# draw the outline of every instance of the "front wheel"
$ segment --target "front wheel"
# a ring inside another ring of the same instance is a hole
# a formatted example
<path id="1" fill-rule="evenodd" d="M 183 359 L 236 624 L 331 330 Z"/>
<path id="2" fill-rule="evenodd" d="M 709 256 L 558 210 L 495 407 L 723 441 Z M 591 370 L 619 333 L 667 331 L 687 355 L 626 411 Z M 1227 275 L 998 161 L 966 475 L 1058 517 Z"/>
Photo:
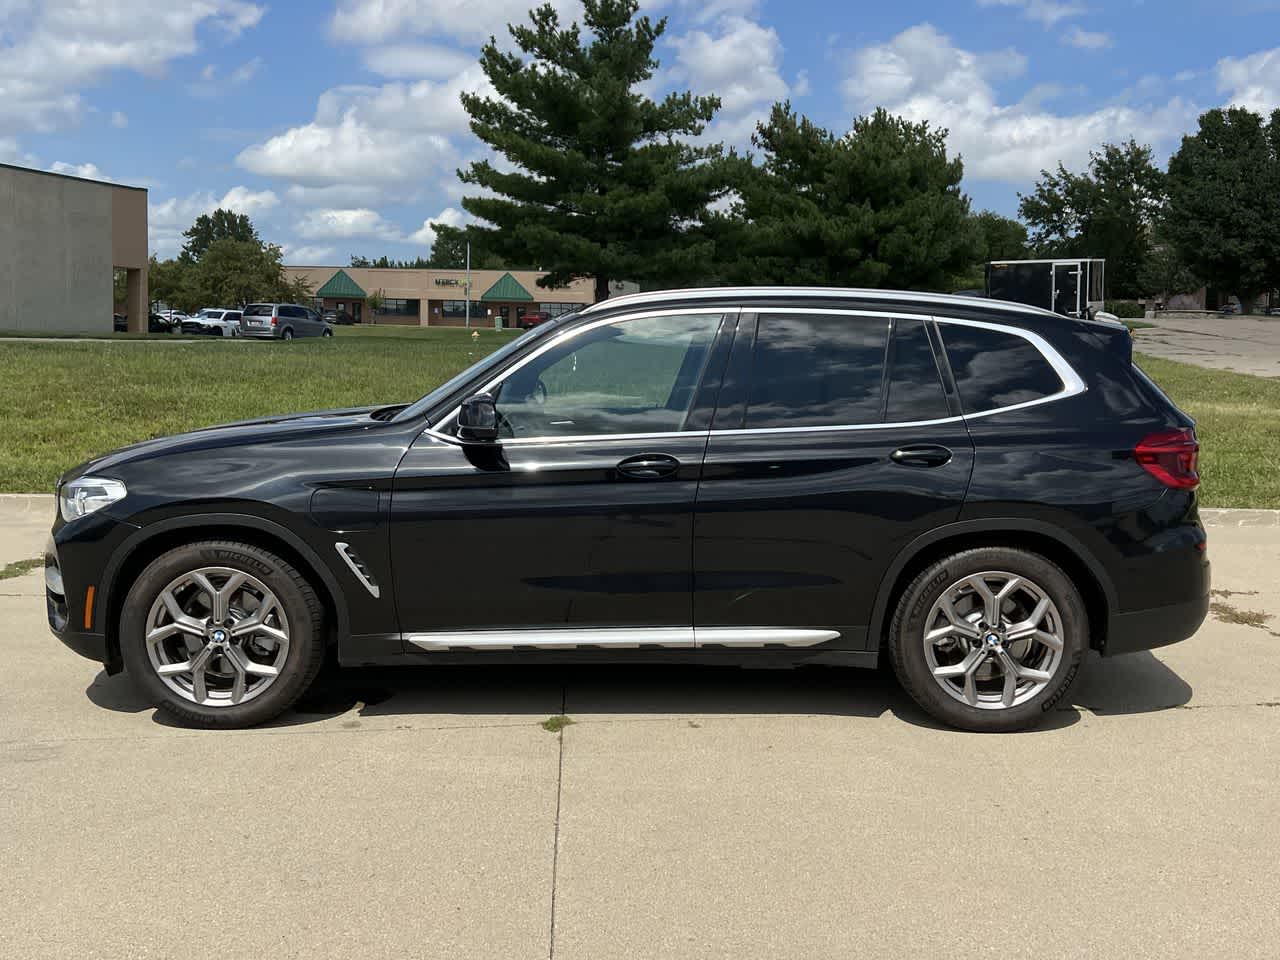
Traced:
<path id="1" fill-rule="evenodd" d="M 234 541 L 207 541 L 174 548 L 153 561 L 137 579 L 125 600 L 120 625 L 121 652 L 128 673 L 159 707 L 187 724 L 211 727 L 242 727 L 267 722 L 292 705 L 311 684 L 323 661 L 322 608 L 309 582 L 290 564 L 267 550 Z"/>
<path id="2" fill-rule="evenodd" d="M 890 628 L 889 647 L 894 670 L 906 691 L 932 716 L 955 727 L 982 732 L 1014 731 L 1034 726 L 1065 695 L 1075 677 L 1088 646 L 1088 618 L 1079 592 L 1065 572 L 1043 556 L 1016 548 L 979 548 L 958 553 L 936 562 L 919 574 L 904 592 Z"/>

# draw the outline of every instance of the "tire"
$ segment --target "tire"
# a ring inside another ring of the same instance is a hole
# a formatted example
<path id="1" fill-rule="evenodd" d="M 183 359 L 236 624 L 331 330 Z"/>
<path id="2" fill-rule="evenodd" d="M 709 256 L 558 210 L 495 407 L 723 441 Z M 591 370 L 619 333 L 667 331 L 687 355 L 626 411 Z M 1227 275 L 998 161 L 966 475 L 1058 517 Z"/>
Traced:
<path id="1" fill-rule="evenodd" d="M 234 541 L 203 541 L 175 548 L 158 557 L 141 572 L 125 599 L 120 624 L 120 648 L 127 673 L 159 708 L 185 725 L 218 728 L 248 727 L 269 721 L 291 706 L 309 687 L 324 661 L 323 610 L 311 585 L 293 566 L 267 550 Z M 205 584 L 228 594 L 222 623 L 217 622 L 213 596 L 192 575 L 198 571 Z M 199 687 L 194 672 L 171 669 L 193 663 L 204 657 Z M 167 636 L 150 645 L 146 639 L 149 631 Z M 181 627 L 168 600 L 185 616 Z M 231 584 L 236 576 L 244 579 L 238 588 Z M 170 667 L 169 676 L 161 677 L 161 667 Z M 241 637 L 230 635 L 239 628 L 245 631 Z M 263 622 L 255 628 L 252 622 L 256 616 Z"/>
<path id="2" fill-rule="evenodd" d="M 334 334 L 331 329 L 327 329 L 322 332 L 322 338 L 332 338 Z"/>
<path id="3" fill-rule="evenodd" d="M 282 332 L 281 339 L 287 342 L 293 341 L 294 337 L 293 332 L 291 328 L 287 328 Z"/>
<path id="4" fill-rule="evenodd" d="M 1008 732 L 1030 728 L 1041 722 L 1069 690 L 1089 645 L 1088 617 L 1079 591 L 1061 568 L 1039 554 L 1016 548 L 992 547 L 962 551 L 930 565 L 911 582 L 902 595 L 891 624 L 888 642 L 893 670 L 907 693 L 931 716 L 951 726 L 978 732 Z M 994 606 L 1000 606 L 1000 625 L 992 631 L 986 621 Z M 1004 664 L 1014 664 L 1012 684 Z M 987 589 L 984 595 L 975 586 L 980 583 Z M 942 639 L 926 640 L 926 632 Z M 997 599 L 1010 591 L 1002 603 Z"/>

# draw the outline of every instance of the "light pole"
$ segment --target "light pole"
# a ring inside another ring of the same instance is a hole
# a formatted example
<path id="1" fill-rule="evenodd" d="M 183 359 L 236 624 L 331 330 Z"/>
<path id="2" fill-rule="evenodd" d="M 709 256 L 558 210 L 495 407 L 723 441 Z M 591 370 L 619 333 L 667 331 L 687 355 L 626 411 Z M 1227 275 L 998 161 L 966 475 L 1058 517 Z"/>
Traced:
<path id="1" fill-rule="evenodd" d="M 470 328 L 470 299 L 471 277 L 470 270 L 471 254 L 469 240 L 466 245 L 466 278 L 464 286 L 465 304 L 465 327 Z"/>

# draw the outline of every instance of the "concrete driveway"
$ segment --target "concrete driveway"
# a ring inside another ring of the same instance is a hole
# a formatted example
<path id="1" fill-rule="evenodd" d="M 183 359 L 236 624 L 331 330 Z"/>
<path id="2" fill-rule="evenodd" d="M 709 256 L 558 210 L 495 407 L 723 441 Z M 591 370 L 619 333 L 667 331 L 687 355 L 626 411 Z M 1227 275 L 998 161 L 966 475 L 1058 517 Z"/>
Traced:
<path id="1" fill-rule="evenodd" d="M 1135 331 L 1135 350 L 1162 358 L 1218 369 L 1270 377 L 1280 377 L 1280 316 L 1234 316 L 1215 316 L 1208 319 L 1149 317 L 1144 321 L 1155 326 Z"/>
<path id="2" fill-rule="evenodd" d="M 1211 548 L 1220 605 L 1197 638 L 1167 649 L 1089 665 L 1071 701 L 1035 733 L 986 737 L 936 728 L 884 675 L 839 670 L 751 671 L 596 669 L 365 671 L 333 677 L 270 729 L 213 733 L 173 728 L 137 697 L 126 677 L 109 678 L 47 635 L 39 572 L 0 583 L 0 957 L 502 958 L 1065 957 L 1271 957 L 1280 951 L 1280 524 L 1275 513 L 1211 513 Z M 12 497 L 0 502 L 0 562 L 32 554 L 43 541 L 49 502 L 41 497 L 24 516 Z M 538 724 L 563 712 L 577 722 L 555 734 Z"/>

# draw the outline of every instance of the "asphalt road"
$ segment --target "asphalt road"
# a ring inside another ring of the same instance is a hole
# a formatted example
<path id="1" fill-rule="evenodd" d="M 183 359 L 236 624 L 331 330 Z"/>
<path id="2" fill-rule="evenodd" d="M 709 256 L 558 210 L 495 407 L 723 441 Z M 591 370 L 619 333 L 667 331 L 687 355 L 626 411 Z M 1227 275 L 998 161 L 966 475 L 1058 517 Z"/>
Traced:
<path id="1" fill-rule="evenodd" d="M 1269 377 L 1280 377 L 1280 316 L 1250 315 L 1233 315 L 1224 317 L 1216 316 L 1200 319 L 1177 317 L 1146 318 L 1145 322 L 1155 326 L 1135 331 L 1135 350 L 1162 358 L 1218 369 Z"/>
<path id="2" fill-rule="evenodd" d="M 1041 731 L 985 737 L 937 728 L 881 674 L 834 670 L 764 671 L 557 669 L 355 672 L 330 679 L 270 729 L 214 733 L 174 728 L 138 698 L 126 677 L 109 678 L 47 635 L 38 572 L 0 583 L 0 958 L 515 958 L 1044 957 L 1063 958 L 1276 957 L 1280 935 L 1280 513 L 1212 513 L 1210 549 L 1221 606 L 1195 639 L 1160 651 L 1089 664 L 1070 701 Z M 43 541 L 49 502 L 0 498 L 0 564 L 32 554 Z M 563 711 L 577 721 L 557 735 L 538 724 Z"/>

